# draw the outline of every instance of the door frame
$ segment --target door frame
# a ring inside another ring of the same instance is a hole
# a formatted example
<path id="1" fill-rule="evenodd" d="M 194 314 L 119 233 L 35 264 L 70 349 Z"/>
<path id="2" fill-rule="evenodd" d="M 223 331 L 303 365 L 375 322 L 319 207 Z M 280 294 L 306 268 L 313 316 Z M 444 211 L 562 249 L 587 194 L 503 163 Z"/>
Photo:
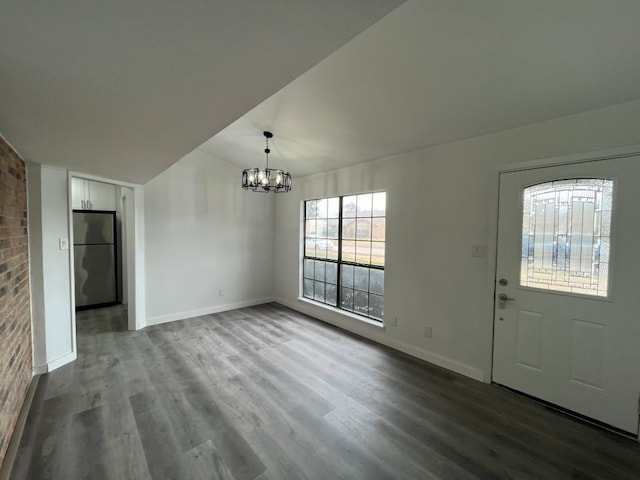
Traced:
<path id="1" fill-rule="evenodd" d="M 126 264 L 128 311 L 128 330 L 138 330 L 146 327 L 145 290 L 144 241 L 144 193 L 142 185 L 125 182 L 73 171 L 68 171 L 67 179 L 68 187 L 68 232 L 69 244 L 73 246 L 73 226 L 72 222 L 73 214 L 71 182 L 73 178 L 79 178 L 107 183 L 121 187 L 121 194 L 117 201 L 125 200 L 126 213 L 124 212 L 126 239 L 123 240 L 126 246 L 123 260 Z M 74 352 L 77 351 L 75 299 L 74 264 L 74 256 L 70 254 L 70 286 L 71 324 L 72 340 Z"/>
<path id="2" fill-rule="evenodd" d="M 557 166 L 578 164 L 636 156 L 640 155 L 640 144 L 608 149 L 533 160 L 507 164 L 497 167 L 491 187 L 490 201 L 493 206 L 490 218 L 490 233 L 488 253 L 488 264 L 487 297 L 490 304 L 488 310 L 491 316 L 491 329 L 489 355 L 485 371 L 489 373 L 484 378 L 485 383 L 493 383 L 493 373 L 494 367 L 493 362 L 495 343 L 495 329 L 497 278 L 497 257 L 499 216 L 500 182 L 501 174 Z"/>

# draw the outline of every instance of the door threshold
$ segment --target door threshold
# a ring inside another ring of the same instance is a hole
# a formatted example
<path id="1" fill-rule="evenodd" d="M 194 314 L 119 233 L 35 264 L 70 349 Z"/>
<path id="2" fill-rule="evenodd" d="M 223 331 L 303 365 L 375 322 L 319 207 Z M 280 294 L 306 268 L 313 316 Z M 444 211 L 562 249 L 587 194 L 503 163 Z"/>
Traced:
<path id="1" fill-rule="evenodd" d="M 536 397 L 492 381 L 493 385 L 512 393 L 529 399 L 541 405 L 550 410 L 556 411 L 580 421 L 580 422 L 589 424 L 608 431 L 618 435 L 632 440 L 636 442 L 640 442 L 640 437 L 636 434 L 613 426 L 600 421 L 581 414 L 560 406 Z"/>
<path id="2" fill-rule="evenodd" d="M 89 305 L 77 306 L 75 308 L 76 312 L 85 310 L 96 309 L 102 308 L 109 307 L 121 304 L 121 302 L 116 301 L 114 302 L 110 302 L 94 304 Z"/>

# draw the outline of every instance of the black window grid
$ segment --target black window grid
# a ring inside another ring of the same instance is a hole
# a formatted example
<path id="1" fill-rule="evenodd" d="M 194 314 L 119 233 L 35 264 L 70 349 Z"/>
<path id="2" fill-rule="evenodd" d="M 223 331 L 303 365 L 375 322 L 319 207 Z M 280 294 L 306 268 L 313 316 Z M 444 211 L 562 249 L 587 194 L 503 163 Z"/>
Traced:
<path id="1" fill-rule="evenodd" d="M 384 290 L 380 293 L 371 291 L 371 270 L 384 271 L 384 265 L 344 260 L 343 255 L 344 224 L 343 207 L 344 196 L 340 196 L 338 214 L 338 238 L 325 236 L 320 238 L 336 239 L 338 246 L 337 258 L 327 258 L 327 249 L 325 249 L 325 256 L 312 255 L 308 254 L 307 234 L 306 227 L 308 218 L 307 213 L 307 202 L 321 200 L 323 199 L 309 200 L 305 201 L 304 210 L 304 223 L 305 227 L 303 265 L 303 282 L 313 282 L 313 286 L 311 295 L 305 295 L 305 284 L 303 283 L 303 296 L 318 302 L 363 316 L 375 321 L 382 322 L 382 309 L 384 294 Z M 368 277 L 367 290 L 353 287 L 346 287 L 342 285 L 342 271 L 344 267 L 360 267 L 368 269 Z M 372 211 L 370 215 L 358 215 L 357 210 L 355 216 L 345 217 L 354 220 L 354 242 L 357 238 L 358 226 L 358 220 L 363 219 L 369 220 L 371 229 L 367 241 L 374 243 L 386 244 L 386 240 L 373 240 L 374 219 L 386 219 L 386 215 L 382 216 Z M 336 284 L 328 282 L 326 276 L 326 263 L 336 264 Z M 366 306 L 362 305 L 367 313 L 357 309 L 355 303 L 356 293 L 366 294 L 367 300 Z M 372 308 L 371 303 L 372 298 L 381 302 L 380 316 L 371 315 Z M 324 279 L 317 278 L 315 270 L 317 261 L 324 262 Z M 335 287 L 336 292 L 335 303 L 327 300 L 327 286 Z M 345 295 L 343 291 L 352 292 L 352 302 L 353 308 L 348 308 L 344 306 Z M 307 272 L 307 260 L 313 261 L 314 267 L 313 276 Z M 322 222 L 335 219 L 335 217 L 321 217 Z M 315 289 L 317 287 L 325 290 L 322 294 Z M 314 219 L 318 220 L 317 214 Z"/>

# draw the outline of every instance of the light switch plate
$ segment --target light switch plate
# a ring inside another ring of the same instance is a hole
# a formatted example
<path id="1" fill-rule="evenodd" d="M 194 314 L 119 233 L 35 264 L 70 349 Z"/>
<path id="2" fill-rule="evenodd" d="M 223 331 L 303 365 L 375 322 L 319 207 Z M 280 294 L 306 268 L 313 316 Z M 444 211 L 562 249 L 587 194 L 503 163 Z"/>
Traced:
<path id="1" fill-rule="evenodd" d="M 68 250 L 69 248 L 69 243 L 67 238 L 59 238 L 59 249 L 62 250 Z"/>

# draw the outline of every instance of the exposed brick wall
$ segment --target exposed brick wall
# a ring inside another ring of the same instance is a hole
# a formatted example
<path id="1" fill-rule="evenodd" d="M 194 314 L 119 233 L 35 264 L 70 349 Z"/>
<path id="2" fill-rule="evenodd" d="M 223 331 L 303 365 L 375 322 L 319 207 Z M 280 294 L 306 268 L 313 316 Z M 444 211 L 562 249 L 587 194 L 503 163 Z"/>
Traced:
<path id="1" fill-rule="evenodd" d="M 27 205 L 25 163 L 9 145 L 0 137 L 0 467 L 4 460 L 7 447 L 32 377 L 32 360 L 27 225 Z"/>

